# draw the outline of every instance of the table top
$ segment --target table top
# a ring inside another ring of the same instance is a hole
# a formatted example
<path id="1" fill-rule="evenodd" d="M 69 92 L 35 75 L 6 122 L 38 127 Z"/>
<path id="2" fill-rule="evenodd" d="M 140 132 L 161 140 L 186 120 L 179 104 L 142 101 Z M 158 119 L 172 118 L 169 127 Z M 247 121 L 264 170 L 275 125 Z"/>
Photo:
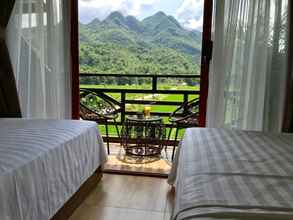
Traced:
<path id="1" fill-rule="evenodd" d="M 135 116 L 129 116 L 125 118 L 129 121 L 142 122 L 155 122 L 162 121 L 162 117 L 156 116 L 150 116 L 146 117 L 142 115 L 142 117 L 137 115 L 133 115 Z"/>

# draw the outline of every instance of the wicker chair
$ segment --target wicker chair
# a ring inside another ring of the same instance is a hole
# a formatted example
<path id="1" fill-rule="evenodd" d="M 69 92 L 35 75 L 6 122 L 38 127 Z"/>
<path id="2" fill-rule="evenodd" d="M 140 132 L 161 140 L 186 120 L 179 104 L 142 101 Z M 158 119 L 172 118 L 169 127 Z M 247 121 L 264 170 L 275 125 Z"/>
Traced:
<path id="1" fill-rule="evenodd" d="M 173 147 L 172 158 L 173 161 L 174 157 L 179 130 L 191 127 L 198 127 L 199 125 L 198 121 L 199 111 L 199 99 L 197 98 L 190 101 L 185 102 L 178 108 L 169 116 L 169 121 L 172 125 L 172 126 L 169 131 L 168 136 L 168 141 L 170 141 L 171 134 L 174 127 L 176 128 L 175 139 Z"/>
<path id="2" fill-rule="evenodd" d="M 100 123 L 105 124 L 106 133 L 107 145 L 107 151 L 109 155 L 110 153 L 109 138 L 109 132 L 108 125 L 109 121 L 113 121 L 115 125 L 116 130 L 118 137 L 120 137 L 119 130 L 117 125 L 116 120 L 118 117 L 119 112 L 121 111 L 120 107 L 113 104 L 110 100 L 99 94 L 85 89 L 81 89 L 80 92 L 80 117 L 84 120 L 95 121 L 96 123 Z"/>

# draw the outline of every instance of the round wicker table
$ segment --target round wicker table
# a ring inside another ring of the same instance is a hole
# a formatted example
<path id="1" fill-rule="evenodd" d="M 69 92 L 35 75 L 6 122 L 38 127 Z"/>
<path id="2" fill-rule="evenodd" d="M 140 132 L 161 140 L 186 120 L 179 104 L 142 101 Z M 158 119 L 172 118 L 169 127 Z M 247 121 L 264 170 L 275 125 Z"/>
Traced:
<path id="1" fill-rule="evenodd" d="M 160 155 L 163 148 L 164 147 L 163 142 L 166 136 L 165 127 L 163 124 L 163 121 L 161 117 L 154 116 L 146 117 L 138 115 L 140 116 L 134 116 L 128 117 L 123 125 L 122 129 L 121 136 L 122 145 L 127 155 L 140 156 L 156 156 Z"/>

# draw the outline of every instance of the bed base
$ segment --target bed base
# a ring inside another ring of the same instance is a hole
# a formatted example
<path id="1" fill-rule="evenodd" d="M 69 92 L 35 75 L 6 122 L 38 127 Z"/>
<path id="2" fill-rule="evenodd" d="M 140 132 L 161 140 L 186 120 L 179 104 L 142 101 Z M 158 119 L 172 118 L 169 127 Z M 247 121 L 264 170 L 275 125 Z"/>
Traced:
<path id="1" fill-rule="evenodd" d="M 101 180 L 102 176 L 102 170 L 100 166 L 94 173 L 94 174 L 87 179 L 87 180 L 79 189 L 64 205 L 54 216 L 51 220 L 65 220 L 69 218 L 73 213 L 81 204 L 97 185 L 97 183 Z"/>

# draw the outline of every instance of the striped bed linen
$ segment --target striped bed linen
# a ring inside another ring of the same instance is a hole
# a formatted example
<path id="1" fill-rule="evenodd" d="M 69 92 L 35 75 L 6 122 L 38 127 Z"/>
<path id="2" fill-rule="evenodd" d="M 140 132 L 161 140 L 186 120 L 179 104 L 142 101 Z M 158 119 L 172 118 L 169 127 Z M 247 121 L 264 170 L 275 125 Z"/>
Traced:
<path id="1" fill-rule="evenodd" d="M 206 128 L 193 128 L 187 129 L 176 156 L 168 181 L 171 184 L 175 185 L 176 189 L 175 207 L 172 219 L 187 219 L 216 220 L 214 219 L 236 220 L 243 219 L 250 220 L 275 219 L 273 220 L 293 219 L 293 135 L 287 134 L 271 134 L 258 132 L 222 129 Z"/>
<path id="2" fill-rule="evenodd" d="M 56 120 L 38 120 L 16 119 L 0 119 L 0 220 L 7 220 L 15 219 L 20 220 L 39 220 L 50 219 L 93 173 L 96 169 L 106 161 L 106 156 L 102 139 L 98 132 L 96 124 L 92 122 L 84 121 Z"/>

